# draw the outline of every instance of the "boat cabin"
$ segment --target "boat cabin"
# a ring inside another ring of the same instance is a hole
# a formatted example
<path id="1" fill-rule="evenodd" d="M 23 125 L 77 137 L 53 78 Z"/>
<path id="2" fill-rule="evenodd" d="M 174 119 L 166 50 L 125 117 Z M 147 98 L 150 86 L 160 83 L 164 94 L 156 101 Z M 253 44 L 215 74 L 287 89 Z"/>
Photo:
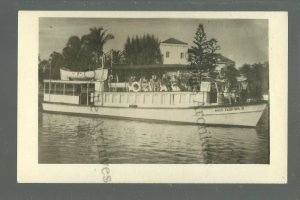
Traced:
<path id="1" fill-rule="evenodd" d="M 44 101 L 58 103 L 76 104 L 79 105 L 89 105 L 93 104 L 93 98 L 91 98 L 92 94 L 98 93 L 102 91 L 103 89 L 101 86 L 100 82 L 82 81 L 74 81 L 54 80 L 45 80 L 44 83 Z"/>

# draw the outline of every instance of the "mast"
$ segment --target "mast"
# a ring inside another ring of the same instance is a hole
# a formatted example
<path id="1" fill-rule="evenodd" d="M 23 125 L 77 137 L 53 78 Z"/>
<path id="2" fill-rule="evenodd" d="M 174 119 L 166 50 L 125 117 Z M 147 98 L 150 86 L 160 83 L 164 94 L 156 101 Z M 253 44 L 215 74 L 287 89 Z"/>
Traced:
<path id="1" fill-rule="evenodd" d="M 50 56 L 50 63 L 49 78 L 49 100 L 50 102 L 51 94 L 51 83 L 52 69 L 52 56 Z"/>

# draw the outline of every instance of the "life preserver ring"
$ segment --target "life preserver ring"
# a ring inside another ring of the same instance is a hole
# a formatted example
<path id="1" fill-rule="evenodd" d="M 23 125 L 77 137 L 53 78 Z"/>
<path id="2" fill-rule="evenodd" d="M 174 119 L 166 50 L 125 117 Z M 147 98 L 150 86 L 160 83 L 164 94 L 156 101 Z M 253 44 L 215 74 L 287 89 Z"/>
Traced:
<path id="1" fill-rule="evenodd" d="M 133 82 L 130 87 L 129 90 L 130 91 L 137 92 L 141 90 L 141 87 L 139 82 Z"/>

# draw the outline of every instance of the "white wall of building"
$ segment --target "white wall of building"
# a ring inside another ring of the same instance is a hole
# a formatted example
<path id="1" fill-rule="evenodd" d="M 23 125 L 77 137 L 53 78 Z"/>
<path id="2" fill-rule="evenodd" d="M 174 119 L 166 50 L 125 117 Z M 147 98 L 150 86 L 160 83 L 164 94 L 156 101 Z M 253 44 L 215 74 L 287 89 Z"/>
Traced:
<path id="1" fill-rule="evenodd" d="M 189 64 L 188 59 L 188 45 L 178 44 L 173 44 L 161 43 L 160 46 L 161 53 L 163 54 L 163 64 L 180 64 L 185 65 Z M 169 56 L 166 55 L 168 54 Z"/>

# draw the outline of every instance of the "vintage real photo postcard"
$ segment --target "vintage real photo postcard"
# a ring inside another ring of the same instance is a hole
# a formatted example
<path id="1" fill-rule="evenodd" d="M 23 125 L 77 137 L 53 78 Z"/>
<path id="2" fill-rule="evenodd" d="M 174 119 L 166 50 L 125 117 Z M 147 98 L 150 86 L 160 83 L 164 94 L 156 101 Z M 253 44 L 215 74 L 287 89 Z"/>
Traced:
<path id="1" fill-rule="evenodd" d="M 33 11 L 19 11 L 18 26 L 18 182 L 23 183 L 200 183 L 287 183 L 287 117 L 288 25 L 287 12 L 145 12 L 129 11 L 125 12 Z"/>

